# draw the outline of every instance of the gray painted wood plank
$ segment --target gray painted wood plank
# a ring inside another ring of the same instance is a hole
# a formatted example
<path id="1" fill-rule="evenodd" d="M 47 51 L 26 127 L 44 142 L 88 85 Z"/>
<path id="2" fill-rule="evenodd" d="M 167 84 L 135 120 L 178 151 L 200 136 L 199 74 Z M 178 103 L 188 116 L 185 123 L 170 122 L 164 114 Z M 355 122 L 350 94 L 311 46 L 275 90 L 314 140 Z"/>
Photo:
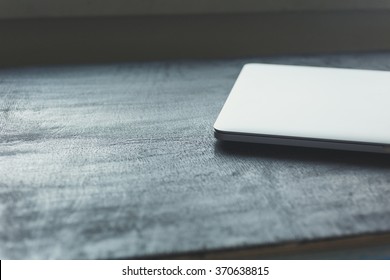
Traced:
<path id="1" fill-rule="evenodd" d="M 384 232 L 390 231 L 390 157 L 381 155 L 255 145 L 221 144 L 214 140 L 212 126 L 243 64 L 249 62 L 281 63 L 390 70 L 390 53 L 352 55 L 329 55 L 306 57 L 275 57 L 237 60 L 160 62 L 0 69 L 0 258 L 66 258 L 119 258 L 265 245 Z"/>

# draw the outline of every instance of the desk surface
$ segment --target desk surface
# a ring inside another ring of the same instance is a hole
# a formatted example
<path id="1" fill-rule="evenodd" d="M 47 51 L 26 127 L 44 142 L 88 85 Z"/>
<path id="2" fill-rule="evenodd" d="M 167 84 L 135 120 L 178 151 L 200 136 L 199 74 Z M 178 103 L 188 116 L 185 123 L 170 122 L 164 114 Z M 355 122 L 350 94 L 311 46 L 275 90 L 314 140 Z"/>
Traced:
<path id="1" fill-rule="evenodd" d="M 0 258 L 125 258 L 222 250 L 233 250 L 237 248 L 267 248 L 280 244 L 290 244 L 352 236 L 366 236 L 390 231 L 390 157 L 382 155 L 254 145 L 220 144 L 214 140 L 212 126 L 243 64 L 250 62 L 277 63 L 390 70 L 390 53 L 266 58 L 216 61 L 190 61 L 5 69 L 0 71 Z"/>

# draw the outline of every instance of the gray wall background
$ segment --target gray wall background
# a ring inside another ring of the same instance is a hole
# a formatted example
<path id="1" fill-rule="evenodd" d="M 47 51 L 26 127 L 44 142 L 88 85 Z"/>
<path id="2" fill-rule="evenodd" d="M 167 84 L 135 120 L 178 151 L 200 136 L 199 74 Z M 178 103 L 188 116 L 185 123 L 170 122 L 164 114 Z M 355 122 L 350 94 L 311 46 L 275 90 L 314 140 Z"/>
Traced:
<path id="1" fill-rule="evenodd" d="M 151 0 L 141 1 L 103 0 L 91 2 L 86 0 L 56 1 L 39 0 L 35 1 L 22 0 L 18 1 L 4 0 L 0 2 L 0 67 L 26 65 L 69 63 L 91 63 L 149 60 L 200 58 L 227 58 L 282 54 L 324 53 L 351 51 L 380 51 L 390 49 L 390 1 L 351 1 L 314 1 L 302 0 L 254 1 L 250 0 L 238 1 L 207 0 L 195 1 L 191 0 L 181 1 L 175 0 L 157 1 Z"/>
<path id="2" fill-rule="evenodd" d="M 272 0 L 167 0 L 96 0 L 92 1 L 88 0 L 17 0 L 2 0 L 0 3 L 0 18 L 22 18 L 45 17 L 63 17 L 86 16 L 118 16 L 141 15 L 175 15 L 198 14 L 252 13 L 267 12 L 308 11 L 366 11 L 379 10 L 381 11 L 390 9 L 390 1 L 384 0 Z"/>

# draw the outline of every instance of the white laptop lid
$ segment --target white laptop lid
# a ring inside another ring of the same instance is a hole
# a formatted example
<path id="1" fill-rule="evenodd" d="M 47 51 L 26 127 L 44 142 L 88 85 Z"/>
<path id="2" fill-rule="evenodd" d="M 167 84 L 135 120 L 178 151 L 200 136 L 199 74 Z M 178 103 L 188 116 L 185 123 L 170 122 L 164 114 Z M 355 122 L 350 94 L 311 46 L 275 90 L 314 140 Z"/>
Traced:
<path id="1" fill-rule="evenodd" d="M 214 126 L 218 132 L 306 138 L 369 143 L 390 144 L 390 72 L 382 71 L 328 68 L 301 66 L 292 66 L 261 64 L 246 64 L 242 70 Z"/>

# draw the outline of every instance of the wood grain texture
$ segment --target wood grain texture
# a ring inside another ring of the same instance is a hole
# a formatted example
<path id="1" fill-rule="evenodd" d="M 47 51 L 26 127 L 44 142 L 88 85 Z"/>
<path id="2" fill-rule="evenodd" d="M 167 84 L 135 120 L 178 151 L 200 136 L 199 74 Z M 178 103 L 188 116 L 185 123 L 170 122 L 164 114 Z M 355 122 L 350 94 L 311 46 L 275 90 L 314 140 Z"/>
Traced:
<path id="1" fill-rule="evenodd" d="M 0 259 L 121 258 L 225 249 L 315 240 L 390 231 L 390 157 L 382 155 L 254 145 L 220 144 L 213 137 L 213 124 L 243 64 L 249 62 L 281 63 L 390 70 L 390 53 L 301 57 L 283 57 L 214 61 L 189 61 L 10 69 L 0 70 Z"/>

